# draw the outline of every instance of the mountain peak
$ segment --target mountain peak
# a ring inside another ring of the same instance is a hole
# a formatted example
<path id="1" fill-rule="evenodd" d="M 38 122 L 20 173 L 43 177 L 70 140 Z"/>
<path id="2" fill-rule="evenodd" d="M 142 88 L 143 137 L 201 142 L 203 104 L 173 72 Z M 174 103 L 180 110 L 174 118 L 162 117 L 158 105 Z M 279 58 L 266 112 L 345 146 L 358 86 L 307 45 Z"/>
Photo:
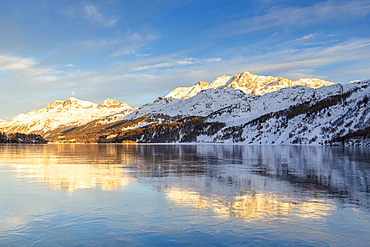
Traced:
<path id="1" fill-rule="evenodd" d="M 198 81 L 198 83 L 197 84 L 202 87 L 207 86 L 210 84 L 206 81 Z"/>
<path id="2" fill-rule="evenodd" d="M 107 108 L 105 107 L 114 108 L 120 108 L 124 107 L 131 108 L 129 105 L 123 102 L 112 99 L 107 99 L 102 102 L 102 103 L 98 105 L 98 108 Z"/>
<path id="3" fill-rule="evenodd" d="M 83 101 L 78 99 L 74 97 L 69 97 L 63 104 L 63 108 L 85 108 L 83 109 L 92 108 L 94 107 L 98 104 L 87 101 Z"/>
<path id="4" fill-rule="evenodd" d="M 47 107 L 29 112 L 25 114 L 20 114 L 12 119 L 10 122 L 0 122 L 0 130 L 12 132 L 33 133 L 35 132 L 40 133 L 47 133 L 48 131 L 52 131 L 58 128 L 71 128 L 100 118 L 104 118 L 118 113 L 123 114 L 130 111 L 132 108 L 125 103 L 111 99 L 107 99 L 99 105 L 98 104 L 87 101 L 80 100 L 74 97 L 71 97 L 64 101 L 57 100 L 50 103 Z"/>
<path id="5" fill-rule="evenodd" d="M 50 110 L 55 109 L 55 108 L 60 106 L 63 105 L 64 101 L 58 100 L 52 102 L 45 108 L 48 110 Z"/>
<path id="6" fill-rule="evenodd" d="M 229 88 L 229 87 L 240 90 L 247 94 L 261 95 L 279 90 L 280 89 L 300 85 L 308 87 L 315 88 L 332 85 L 336 83 L 314 78 L 304 78 L 294 81 L 281 77 L 266 76 L 256 75 L 252 73 L 245 71 L 246 72 L 239 73 L 233 76 L 228 76 L 224 75 L 217 78 L 210 83 L 203 81 L 199 81 L 196 85 L 189 87 L 181 87 L 177 88 L 169 93 L 163 98 L 169 98 L 184 99 L 189 98 L 194 96 L 203 90 L 219 88 Z"/>

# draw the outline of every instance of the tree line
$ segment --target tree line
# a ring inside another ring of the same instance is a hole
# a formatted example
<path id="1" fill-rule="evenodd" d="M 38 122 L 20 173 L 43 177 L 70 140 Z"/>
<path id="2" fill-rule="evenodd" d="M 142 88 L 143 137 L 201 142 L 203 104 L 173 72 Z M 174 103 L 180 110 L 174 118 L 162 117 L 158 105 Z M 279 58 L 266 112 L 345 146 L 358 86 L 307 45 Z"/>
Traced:
<path id="1" fill-rule="evenodd" d="M 4 133 L 0 133 L 0 143 L 37 143 L 37 144 L 41 143 L 45 143 L 47 142 L 44 138 L 39 135 L 35 134 L 31 134 L 15 133 L 9 133 L 9 134 L 2 132 Z"/>

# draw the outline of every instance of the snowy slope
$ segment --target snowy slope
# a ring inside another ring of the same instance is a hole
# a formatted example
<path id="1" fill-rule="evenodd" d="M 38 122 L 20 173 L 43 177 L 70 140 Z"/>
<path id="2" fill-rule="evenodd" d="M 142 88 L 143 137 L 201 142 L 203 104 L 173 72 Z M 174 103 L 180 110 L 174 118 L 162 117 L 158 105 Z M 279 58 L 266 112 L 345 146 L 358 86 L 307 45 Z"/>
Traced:
<path id="1" fill-rule="evenodd" d="M 286 88 L 260 96 L 243 94 L 240 90 L 230 88 L 222 89 L 211 89 L 205 90 L 190 98 L 165 101 L 155 104 L 144 106 L 123 118 L 127 121 L 140 116 L 150 115 L 146 122 L 143 122 L 127 131 L 132 131 L 133 135 L 128 132 L 123 131 L 121 136 L 117 135 L 111 141 L 118 142 L 126 140 L 131 140 L 141 142 L 214 142 L 260 144 L 310 144 L 321 145 L 334 142 L 347 135 L 370 128 L 370 107 L 368 103 L 370 96 L 370 80 L 344 85 L 337 84 L 315 89 L 302 86 L 297 86 Z"/>
<path id="2" fill-rule="evenodd" d="M 261 96 L 249 95 L 242 92 L 242 91 L 231 88 L 224 89 L 210 89 L 202 91 L 193 97 L 184 99 L 182 100 L 176 99 L 166 102 L 162 100 L 152 104 L 148 104 L 143 106 L 125 117 L 124 119 L 132 119 L 149 114 L 154 115 L 163 115 L 180 118 L 190 116 L 206 116 L 213 112 L 223 108 L 237 105 L 242 103 L 246 104 L 256 99 Z M 161 122 L 159 117 L 157 121 Z"/>
<path id="3" fill-rule="evenodd" d="M 324 144 L 353 132 L 370 127 L 370 108 L 368 101 L 370 94 L 370 80 L 346 85 L 341 88 L 344 91 L 338 92 L 333 86 L 322 90 L 317 89 L 317 95 L 309 101 L 303 101 L 292 109 L 287 109 L 278 113 L 267 116 L 260 121 L 250 122 L 240 126 L 242 130 L 241 136 L 243 141 L 252 144 Z"/>
<path id="4" fill-rule="evenodd" d="M 64 126 L 64 127 L 68 126 L 72 127 L 81 125 L 93 120 L 119 113 L 124 113 L 129 112 L 133 109 L 125 103 L 110 99 L 106 100 L 99 105 L 88 101 L 83 101 L 72 97 L 64 101 L 57 100 L 51 103 L 46 107 L 41 109 L 35 110 L 25 114 L 21 114 L 12 119 L 8 122 L 3 122 L 0 127 L 4 132 L 39 133 L 44 133 Z"/>
<path id="5" fill-rule="evenodd" d="M 279 91 L 264 95 L 257 99 L 247 106 L 241 107 L 236 107 L 229 111 L 218 114 L 211 114 L 208 120 L 224 122 L 228 125 L 216 135 L 208 138 L 203 138 L 203 141 L 243 142 L 250 144 L 324 144 L 330 142 L 334 139 L 359 130 L 370 127 L 370 105 L 367 103 L 370 96 L 370 81 L 363 81 L 361 82 L 344 85 L 336 85 L 315 89 L 304 87 L 297 87 L 287 88 Z"/>
<path id="6" fill-rule="evenodd" d="M 283 88 L 295 86 L 299 85 L 314 88 L 325 86 L 333 85 L 335 83 L 319 79 L 311 78 L 304 78 L 294 81 L 284 78 L 280 77 L 264 76 L 256 75 L 248 72 L 243 72 L 230 77 L 225 75 L 217 78 L 213 81 L 209 83 L 204 81 L 199 81 L 196 85 L 189 87 L 180 87 L 175 89 L 165 96 L 163 98 L 169 98 L 182 99 L 189 98 L 194 96 L 203 90 L 219 88 L 230 88 L 238 89 L 242 91 L 247 94 L 261 95 L 279 90 Z"/>
<path id="7" fill-rule="evenodd" d="M 123 117 L 126 121 L 146 115 L 158 116 L 155 122 L 168 122 L 168 119 L 196 116 L 208 117 L 209 120 L 223 122 L 227 123 L 232 126 L 241 124 L 269 113 L 286 109 L 299 103 L 334 94 L 341 93 L 342 89 L 342 85 L 336 84 L 329 87 L 322 87 L 319 91 L 312 88 L 301 86 L 297 86 L 286 88 L 270 93 L 261 96 L 257 95 L 246 94 L 240 90 L 229 87 L 225 88 L 209 89 L 201 91 L 193 97 L 183 99 L 159 100 L 152 104 L 147 104 Z M 170 118 L 165 118 L 161 119 L 161 116 L 169 116 Z"/>

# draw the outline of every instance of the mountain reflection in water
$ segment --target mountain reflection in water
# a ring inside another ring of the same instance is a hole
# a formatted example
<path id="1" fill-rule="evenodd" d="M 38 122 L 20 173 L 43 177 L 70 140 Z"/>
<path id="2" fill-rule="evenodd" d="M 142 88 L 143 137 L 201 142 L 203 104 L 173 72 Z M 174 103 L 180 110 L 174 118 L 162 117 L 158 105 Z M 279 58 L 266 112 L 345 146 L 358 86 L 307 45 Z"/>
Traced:
<path id="1" fill-rule="evenodd" d="M 163 193 L 174 206 L 189 208 L 193 210 L 211 210 L 219 218 L 237 217 L 249 220 L 289 216 L 319 218 L 338 208 L 349 204 L 369 212 L 370 198 L 370 150 L 366 148 L 348 148 L 293 146 L 192 145 L 108 145 L 50 144 L 46 145 L 2 145 L 0 151 L 2 165 L 10 165 L 19 178 L 27 178 L 34 182 L 43 183 L 53 189 L 63 189 L 71 192 L 82 189 L 93 189 L 99 187 L 104 190 L 112 190 L 126 187 L 131 183 L 150 184 Z"/>

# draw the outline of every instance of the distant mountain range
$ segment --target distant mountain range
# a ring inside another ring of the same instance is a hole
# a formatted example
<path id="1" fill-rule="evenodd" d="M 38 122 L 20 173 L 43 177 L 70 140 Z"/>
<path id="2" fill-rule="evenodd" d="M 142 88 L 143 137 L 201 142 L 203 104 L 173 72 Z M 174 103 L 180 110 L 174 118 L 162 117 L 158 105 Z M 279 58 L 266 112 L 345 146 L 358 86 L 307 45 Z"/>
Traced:
<path id="1" fill-rule="evenodd" d="M 195 85 L 191 87 L 179 87 L 172 91 L 163 98 L 187 99 L 194 96 L 203 90 L 221 88 L 229 88 L 238 89 L 242 91 L 247 94 L 260 95 L 276 91 L 283 88 L 295 86 L 299 85 L 308 87 L 315 88 L 332 85 L 335 83 L 319 79 L 309 78 L 305 78 L 294 81 L 284 78 L 280 77 L 264 76 L 257 75 L 247 72 L 242 73 L 231 76 L 221 76 L 209 83 L 205 81 L 200 81 Z"/>
<path id="2" fill-rule="evenodd" d="M 200 81 L 191 87 L 179 87 L 150 104 L 134 108 L 125 103 L 110 99 L 98 104 L 71 98 L 64 101 L 54 101 L 44 108 L 19 115 L 8 122 L 4 121 L 0 122 L 0 131 L 7 133 L 39 134 L 49 141 L 54 142 L 110 143 L 134 142 L 151 143 L 181 143 L 185 142 L 204 143 L 234 143 L 283 145 L 287 144 L 336 145 L 370 145 L 370 108 L 368 103 L 370 95 L 370 81 L 362 81 L 343 85 L 318 79 L 305 78 L 293 81 L 281 77 L 261 76 L 246 72 L 231 76 L 222 76 L 211 82 Z"/>

